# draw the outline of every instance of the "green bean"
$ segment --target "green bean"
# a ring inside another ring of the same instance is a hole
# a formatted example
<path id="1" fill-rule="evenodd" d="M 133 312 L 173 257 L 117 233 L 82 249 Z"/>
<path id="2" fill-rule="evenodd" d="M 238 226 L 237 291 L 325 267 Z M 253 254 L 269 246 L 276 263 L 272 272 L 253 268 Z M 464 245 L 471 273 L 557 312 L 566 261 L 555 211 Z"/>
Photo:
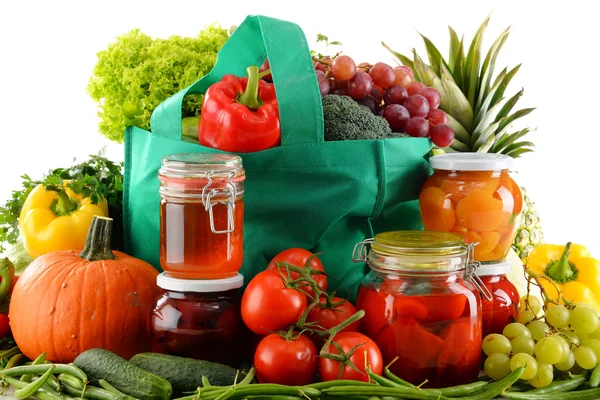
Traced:
<path id="1" fill-rule="evenodd" d="M 376 383 L 382 386 L 389 387 L 401 387 L 406 388 L 406 386 L 404 386 L 391 380 L 376 374 L 372 372 L 368 372 L 369 377 Z"/>
<path id="2" fill-rule="evenodd" d="M 235 388 L 236 399 L 238 397 L 242 398 L 254 395 L 280 395 L 312 397 L 318 397 L 322 395 L 321 391 L 310 387 L 289 386 L 274 384 L 258 384 L 254 385 L 247 385 Z M 187 398 L 192 399 L 200 397 L 203 400 L 215 400 L 223 393 L 232 388 L 230 387 L 224 387 L 219 390 L 213 390 L 205 391 L 204 389 L 200 389 L 198 393 L 192 396 L 188 396 Z M 207 389 L 213 389 L 212 387 Z"/>
<path id="3" fill-rule="evenodd" d="M 8 369 L 22 364 L 22 362 L 27 359 L 26 358 L 22 353 L 19 353 L 10 358 L 6 366 L 5 365 L 5 369 Z"/>
<path id="4" fill-rule="evenodd" d="M 255 376 L 255 373 L 256 371 L 254 367 L 251 367 L 247 374 L 236 386 L 241 386 L 250 384 L 253 380 Z"/>
<path id="5" fill-rule="evenodd" d="M 231 388 L 230 388 L 224 392 L 215 399 L 216 400 L 224 400 L 228 399 L 234 395 L 235 393 L 235 389 Z"/>
<path id="6" fill-rule="evenodd" d="M 65 364 L 39 364 L 41 365 L 19 366 L 3 370 L 2 372 L 4 375 L 13 377 L 16 376 L 20 376 L 26 374 L 41 374 L 45 373 L 48 369 L 54 366 L 54 373 L 59 374 L 67 374 L 72 375 L 80 379 L 85 383 L 89 382 L 88 381 L 87 376 L 82 370 L 77 367 L 73 365 Z"/>
<path id="7" fill-rule="evenodd" d="M 373 387 L 374 385 L 370 383 L 350 380 L 333 380 L 335 381 L 319 382 L 315 383 L 304 386 L 305 387 L 321 390 L 321 389 L 333 387 L 338 386 L 362 386 Z"/>
<path id="8" fill-rule="evenodd" d="M 58 379 L 53 375 L 52 375 L 46 384 L 47 385 L 51 388 L 59 393 L 62 391 L 62 387 Z M 39 376 L 35 376 L 35 379 L 39 379 Z"/>
<path id="9" fill-rule="evenodd" d="M 594 369 L 589 380 L 589 384 L 591 388 L 597 388 L 600 384 L 600 364 L 598 364 Z"/>
<path id="10" fill-rule="evenodd" d="M 443 388 L 438 389 L 443 396 L 450 397 L 459 397 L 472 394 L 477 391 L 481 390 L 485 390 L 489 382 L 481 381 L 476 381 L 468 384 L 454 386 Z"/>
<path id="11" fill-rule="evenodd" d="M 327 388 L 322 389 L 322 393 L 328 396 L 334 396 L 345 397 L 355 395 L 380 396 L 386 396 L 399 397 L 409 399 L 436 399 L 443 400 L 448 398 L 441 395 L 440 391 L 415 389 L 404 387 L 387 387 L 371 385 L 371 387 L 359 386 L 348 386 L 344 387 L 340 386 Z"/>
<path id="12" fill-rule="evenodd" d="M 41 400 L 64 400 L 63 397 L 53 390 L 46 385 L 45 385 L 34 395 Z M 24 388 L 29 384 L 24 382 L 23 382 L 12 377 L 5 376 L 1 379 L 10 385 L 14 386 L 16 388 Z"/>
<path id="13" fill-rule="evenodd" d="M 502 393 L 502 396 L 507 399 L 522 400 L 567 400 L 571 399 L 584 400 L 595 400 L 600 398 L 600 389 L 589 389 L 577 391 L 554 393 L 531 393 L 525 392 L 521 393 L 507 392 Z"/>
<path id="14" fill-rule="evenodd" d="M 487 400 L 495 398 L 502 393 L 509 387 L 519 380 L 523 373 L 525 367 L 519 367 L 510 373 L 509 375 L 502 379 L 488 384 L 484 390 L 480 392 L 466 397 L 461 398 L 467 400 Z"/>
<path id="15" fill-rule="evenodd" d="M 35 365 L 42 364 L 45 362 L 46 354 L 47 353 L 41 353 L 30 365 Z M 26 374 L 22 376 L 21 375 L 20 381 L 25 382 L 30 382 L 32 378 L 32 374 Z"/>
<path id="16" fill-rule="evenodd" d="M 83 390 L 84 388 L 84 383 L 78 378 L 74 376 L 67 374 L 63 374 L 58 375 L 58 380 L 62 383 L 66 384 L 76 389 Z"/>
<path id="17" fill-rule="evenodd" d="M 20 349 L 16 346 L 13 347 L 9 349 L 0 352 L 0 358 L 9 358 L 19 353 L 20 353 Z"/>
<path id="18" fill-rule="evenodd" d="M 98 400 L 116 400 L 121 398 L 123 396 L 116 395 L 110 392 L 103 389 L 90 386 L 85 387 L 85 391 L 71 386 L 63 381 L 64 392 L 72 396 L 78 396 L 76 397 Z"/>
<path id="19" fill-rule="evenodd" d="M 395 375 L 390 371 L 388 367 L 386 367 L 384 371 L 384 375 L 390 380 L 396 383 L 407 387 L 413 388 L 416 386 L 402 379 Z"/>
<path id="20" fill-rule="evenodd" d="M 53 372 L 55 366 L 53 366 L 45 372 L 40 378 L 30 383 L 25 387 L 18 389 L 14 392 L 14 396 L 19 399 L 24 399 L 28 397 L 32 396 L 37 393 L 40 388 L 48 381 L 48 379 Z"/>
<path id="21" fill-rule="evenodd" d="M 307 400 L 306 397 L 294 396 L 290 396 L 270 395 L 260 395 L 256 396 L 252 396 L 247 398 L 250 400 L 301 400 Z"/>
<path id="22" fill-rule="evenodd" d="M 99 386 L 100 384 L 101 388 L 116 395 L 121 396 L 127 397 L 128 395 L 122 392 L 116 388 L 107 381 L 103 379 L 99 379 Z"/>
<path id="23" fill-rule="evenodd" d="M 559 381 L 554 381 L 548 386 L 527 391 L 526 393 L 542 394 L 545 393 L 558 393 L 567 392 L 575 389 L 584 384 L 586 379 L 582 376 L 578 376 L 569 380 Z"/>
<path id="24" fill-rule="evenodd" d="M 209 380 L 204 374 L 201 378 L 202 386 L 205 387 L 210 387 L 213 385 L 211 385 Z"/>

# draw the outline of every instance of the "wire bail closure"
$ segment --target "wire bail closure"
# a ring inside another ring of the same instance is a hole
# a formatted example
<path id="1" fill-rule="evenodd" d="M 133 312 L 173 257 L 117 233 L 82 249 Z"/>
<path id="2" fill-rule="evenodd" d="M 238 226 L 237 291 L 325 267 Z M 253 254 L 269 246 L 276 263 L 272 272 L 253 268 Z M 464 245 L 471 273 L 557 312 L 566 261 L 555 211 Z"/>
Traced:
<path id="1" fill-rule="evenodd" d="M 217 234 L 222 234 L 231 233 L 235 230 L 234 216 L 235 202 L 237 195 L 237 191 L 232 181 L 235 176 L 235 172 L 231 170 L 226 188 L 220 192 L 216 189 L 210 189 L 213 182 L 212 177 L 213 171 L 211 171 L 206 173 L 207 182 L 202 191 L 202 201 L 205 206 L 205 210 L 209 213 L 209 220 L 212 233 Z M 212 201 L 212 198 L 219 194 L 228 194 L 228 198 L 226 203 L 228 212 L 227 215 L 227 229 L 223 230 L 217 230 L 215 227 L 213 211 L 213 206 L 219 203 L 216 201 Z"/>
<path id="2" fill-rule="evenodd" d="M 489 301 L 493 301 L 493 296 L 492 294 L 478 275 L 476 271 L 481 266 L 481 262 L 475 261 L 471 262 L 471 260 L 474 260 L 474 248 L 479 243 L 472 243 L 467 245 L 467 257 L 466 261 L 464 279 L 472 282 L 483 296 Z"/>
<path id="3" fill-rule="evenodd" d="M 352 260 L 354 263 L 365 262 L 367 261 L 368 253 L 368 246 L 374 242 L 374 238 L 370 238 L 356 244 L 353 250 L 352 255 Z"/>

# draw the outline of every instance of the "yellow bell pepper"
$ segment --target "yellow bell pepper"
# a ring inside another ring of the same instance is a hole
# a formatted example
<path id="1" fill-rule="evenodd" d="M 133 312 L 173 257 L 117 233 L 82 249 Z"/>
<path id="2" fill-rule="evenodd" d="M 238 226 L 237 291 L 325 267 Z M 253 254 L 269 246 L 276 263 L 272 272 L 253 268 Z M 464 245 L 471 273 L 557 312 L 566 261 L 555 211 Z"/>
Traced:
<path id="1" fill-rule="evenodd" d="M 36 258 L 46 253 L 61 250 L 81 250 L 84 246 L 87 232 L 94 215 L 108 217 L 108 205 L 105 199 L 93 205 L 91 199 L 76 194 L 66 186 L 67 180 L 64 186 L 39 185 L 32 190 L 23 205 L 19 219 L 19 226 L 25 250 L 31 258 Z"/>
<path id="2" fill-rule="evenodd" d="M 535 274 L 551 279 L 562 292 L 562 300 L 573 303 L 583 302 L 600 312 L 600 262 L 590 256 L 590 252 L 583 246 L 569 242 L 566 246 L 546 244 L 536 247 L 527 258 L 527 268 Z M 559 298 L 557 289 L 554 284 L 546 279 L 538 279 L 548 295 L 555 300 Z"/>

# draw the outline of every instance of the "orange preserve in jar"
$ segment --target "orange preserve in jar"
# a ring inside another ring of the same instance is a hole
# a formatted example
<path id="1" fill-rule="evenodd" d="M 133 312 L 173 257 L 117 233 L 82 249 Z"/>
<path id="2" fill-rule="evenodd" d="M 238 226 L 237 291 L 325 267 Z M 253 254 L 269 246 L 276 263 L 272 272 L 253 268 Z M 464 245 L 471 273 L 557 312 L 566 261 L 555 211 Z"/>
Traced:
<path id="1" fill-rule="evenodd" d="M 471 263 L 472 246 L 465 244 L 460 236 L 451 233 L 427 231 L 397 231 L 378 234 L 374 239 L 368 240 L 357 245 L 353 259 L 357 261 L 365 261 L 371 269 L 360 284 L 357 299 L 357 308 L 365 311 L 365 316 L 361 320 L 361 332 L 375 341 L 381 351 L 384 364 L 392 363 L 389 368 L 397 376 L 416 385 L 426 382 L 429 387 L 443 387 L 472 382 L 478 375 L 480 370 L 482 335 L 482 313 L 481 293 L 491 300 L 490 294 L 475 273 L 477 263 Z"/>
<path id="2" fill-rule="evenodd" d="M 431 157 L 430 162 L 434 172 L 423 187 L 419 199 L 420 209 L 425 230 L 450 232 L 460 235 L 466 243 L 477 243 L 474 252 L 475 260 L 482 262 L 504 260 L 513 242 L 523 204 L 522 195 L 519 187 L 509 174 L 513 159 L 509 156 L 489 153 L 453 153 Z"/>
<path id="3" fill-rule="evenodd" d="M 182 279 L 221 279 L 236 276 L 243 263 L 244 205 L 243 201 L 245 172 L 240 157 L 226 154 L 209 154 L 198 153 L 173 155 L 163 158 L 159 172 L 161 203 L 160 208 L 160 262 L 163 269 L 169 276 Z"/>

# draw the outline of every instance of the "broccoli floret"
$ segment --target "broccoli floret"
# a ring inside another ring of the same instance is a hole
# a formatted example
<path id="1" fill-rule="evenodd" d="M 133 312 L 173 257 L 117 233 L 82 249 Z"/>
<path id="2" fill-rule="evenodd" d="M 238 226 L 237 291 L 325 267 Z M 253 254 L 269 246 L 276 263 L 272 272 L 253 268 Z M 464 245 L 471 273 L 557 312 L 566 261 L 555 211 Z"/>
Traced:
<path id="1" fill-rule="evenodd" d="M 391 137 L 399 137 L 391 131 L 390 126 L 384 118 L 374 115 L 368 107 L 358 104 L 348 96 L 328 95 L 322 99 L 323 104 L 324 124 L 324 138 L 326 141 L 383 139 Z"/>

